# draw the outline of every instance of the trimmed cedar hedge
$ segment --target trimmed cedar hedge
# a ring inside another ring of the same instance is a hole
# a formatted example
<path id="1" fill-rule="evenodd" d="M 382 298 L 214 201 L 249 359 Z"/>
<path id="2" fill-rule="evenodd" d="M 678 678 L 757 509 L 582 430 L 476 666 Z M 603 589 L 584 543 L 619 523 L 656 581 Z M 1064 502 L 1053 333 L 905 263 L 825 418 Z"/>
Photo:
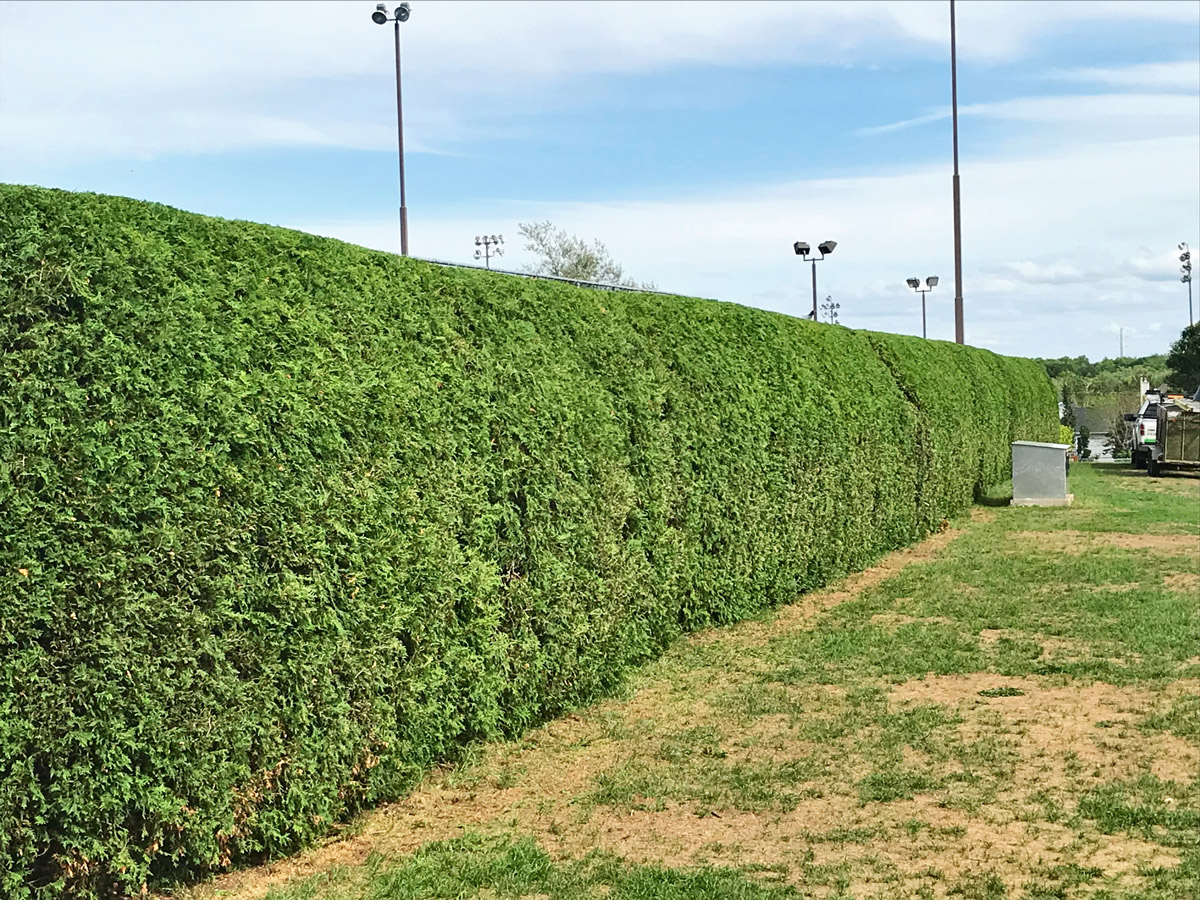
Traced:
<path id="1" fill-rule="evenodd" d="M 1057 437 L 1055 396 L 1039 365 L 955 345 L 830 327 L 710 300 L 582 290 L 568 285 L 439 267 L 279 228 L 207 218 L 129 199 L 0 186 L 0 880 L 0 894 L 124 894 L 297 848 L 358 807 L 403 793 L 426 768 L 471 741 L 517 732 L 613 688 L 630 666 L 652 657 L 682 632 L 739 618 L 823 584 L 927 533 L 1007 473 L 1010 440 Z"/>

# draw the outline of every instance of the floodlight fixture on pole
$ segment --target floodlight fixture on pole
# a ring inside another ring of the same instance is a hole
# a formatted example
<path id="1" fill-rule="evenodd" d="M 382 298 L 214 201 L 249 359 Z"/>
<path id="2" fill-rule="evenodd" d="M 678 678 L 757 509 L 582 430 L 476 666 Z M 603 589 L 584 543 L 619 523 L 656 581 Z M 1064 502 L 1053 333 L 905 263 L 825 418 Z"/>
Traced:
<path id="1" fill-rule="evenodd" d="M 386 3 L 377 3 L 376 9 L 372 14 L 372 21 L 379 25 L 383 25 L 390 21 L 395 23 L 395 43 L 396 89 L 399 169 L 400 205 L 399 210 L 401 255 L 408 256 L 408 233 L 405 182 L 402 104 L 401 63 L 400 24 L 410 19 L 411 9 L 409 2 L 402 2 L 394 9 L 393 16 L 389 18 Z"/>
<path id="2" fill-rule="evenodd" d="M 504 240 L 503 235 L 484 235 L 475 237 L 475 244 L 477 248 L 474 255 L 475 259 L 485 259 L 485 268 L 490 269 L 490 259 L 495 256 L 502 256 Z"/>
<path id="3" fill-rule="evenodd" d="M 827 255 L 831 254 L 837 245 L 837 241 L 827 240 L 818 245 L 817 250 L 821 253 L 820 258 L 814 255 L 811 259 L 812 267 L 812 293 L 813 303 L 811 313 L 807 316 L 814 321 L 818 321 L 818 308 L 816 278 L 816 264 L 818 260 L 823 260 Z M 796 241 L 793 245 L 795 254 L 807 259 L 812 251 L 808 243 Z"/>
<path id="4" fill-rule="evenodd" d="M 963 344 L 965 339 L 962 281 L 960 185 L 958 148 L 958 117 L 957 94 L 956 58 L 955 0 L 950 0 L 950 27 L 952 94 L 953 173 L 952 183 L 953 193 L 953 226 L 955 261 L 955 297 L 954 302 L 956 343 Z"/>
<path id="5" fill-rule="evenodd" d="M 1179 244 L 1178 249 L 1182 251 L 1179 258 L 1181 263 L 1181 282 L 1186 283 L 1188 287 L 1189 311 L 1189 326 L 1194 324 L 1192 294 L 1192 278 L 1191 274 L 1192 268 L 1190 251 L 1186 242 Z"/>
<path id="6" fill-rule="evenodd" d="M 921 294 L 922 300 L 922 337 L 927 339 L 926 316 L 926 294 L 930 291 L 939 283 L 939 276 L 927 276 L 923 287 L 919 278 L 913 277 L 906 279 L 906 284 L 915 291 Z"/>

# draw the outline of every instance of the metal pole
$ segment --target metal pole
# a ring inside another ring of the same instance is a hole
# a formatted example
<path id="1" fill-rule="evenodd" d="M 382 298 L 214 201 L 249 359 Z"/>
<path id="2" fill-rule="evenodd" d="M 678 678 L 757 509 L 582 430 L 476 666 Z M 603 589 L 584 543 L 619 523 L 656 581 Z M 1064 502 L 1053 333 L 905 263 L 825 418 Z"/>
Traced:
<path id="1" fill-rule="evenodd" d="M 408 235 L 405 184 L 403 127 L 402 114 L 401 63 L 400 22 L 396 19 L 395 26 L 396 89 L 397 97 L 397 113 L 399 165 L 400 203 L 399 213 L 400 217 L 401 255 L 408 256 Z"/>
<path id="2" fill-rule="evenodd" d="M 813 302 L 812 317 L 814 322 L 818 320 L 817 292 L 816 269 L 816 257 L 812 258 L 812 292 Z"/>
<path id="3" fill-rule="evenodd" d="M 1123 344 L 1123 326 L 1119 330 L 1119 359 L 1124 359 Z"/>
<path id="4" fill-rule="evenodd" d="M 1193 312 L 1192 284 L 1189 272 L 1188 288 L 1189 298 L 1189 325 L 1194 325 Z"/>
<path id="5" fill-rule="evenodd" d="M 922 301 L 922 333 L 923 339 L 927 339 L 926 320 L 926 296 L 927 291 L 921 291 Z"/>
<path id="6" fill-rule="evenodd" d="M 955 298 L 954 302 L 956 343 L 964 344 L 964 318 L 962 284 L 960 186 L 958 146 L 956 60 L 955 11 L 955 0 L 950 0 L 951 55 L 952 71 L 952 120 L 953 142 L 953 216 L 955 267 Z"/>

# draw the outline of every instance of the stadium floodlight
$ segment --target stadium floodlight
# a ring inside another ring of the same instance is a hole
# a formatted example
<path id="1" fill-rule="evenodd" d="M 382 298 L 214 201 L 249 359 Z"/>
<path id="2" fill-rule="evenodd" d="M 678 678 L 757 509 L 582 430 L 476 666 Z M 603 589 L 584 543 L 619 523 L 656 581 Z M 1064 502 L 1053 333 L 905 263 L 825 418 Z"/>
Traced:
<path id="1" fill-rule="evenodd" d="M 926 294 L 936 286 L 939 280 L 938 276 L 928 276 L 925 280 L 925 285 L 923 288 L 919 278 L 913 277 L 906 279 L 906 284 L 915 291 L 920 293 L 922 298 L 922 337 L 927 338 L 926 319 Z"/>
<path id="2" fill-rule="evenodd" d="M 395 50 L 398 150 L 399 166 L 400 208 L 399 207 L 401 255 L 408 256 L 408 230 L 405 183 L 401 72 L 400 23 L 407 22 L 411 14 L 411 8 L 409 2 L 404 2 L 395 8 L 393 17 L 389 19 L 385 3 L 380 2 L 372 14 L 372 21 L 379 25 L 383 25 L 390 21 L 395 22 Z"/>
<path id="3" fill-rule="evenodd" d="M 818 245 L 818 250 L 822 256 L 811 255 L 812 267 L 812 311 L 806 316 L 814 321 L 818 321 L 818 307 L 816 277 L 816 262 L 832 252 L 837 245 L 836 241 L 827 240 Z M 808 243 L 797 241 L 793 245 L 795 254 L 807 259 L 812 251 Z"/>
<path id="4" fill-rule="evenodd" d="M 490 269 L 490 258 L 503 255 L 502 246 L 504 242 L 503 235 L 484 235 L 475 237 L 475 246 L 481 248 L 475 251 L 474 259 L 484 259 L 486 268 Z"/>

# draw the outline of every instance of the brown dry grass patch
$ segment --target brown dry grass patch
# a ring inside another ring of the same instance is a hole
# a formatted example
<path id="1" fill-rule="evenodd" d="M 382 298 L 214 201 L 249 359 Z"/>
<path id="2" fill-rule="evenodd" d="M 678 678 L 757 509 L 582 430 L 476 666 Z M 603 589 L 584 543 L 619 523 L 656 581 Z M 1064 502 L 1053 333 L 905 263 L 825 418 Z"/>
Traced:
<path id="1" fill-rule="evenodd" d="M 804 860 L 849 862 L 867 885 L 882 864 L 905 884 L 924 884 L 931 869 L 948 881 L 990 871 L 1016 890 L 1036 866 L 1073 865 L 1098 868 L 1112 878 L 1132 877 L 1140 867 L 1176 865 L 1180 858 L 1161 846 L 1126 835 L 1105 835 L 1029 818 L 1035 795 L 1061 794 L 1065 803 L 1083 787 L 1150 771 L 1161 779 L 1189 783 L 1200 770 L 1200 748 L 1166 732 L 1141 733 L 1135 726 L 1164 699 L 1153 691 L 1107 685 L 1056 685 L 1045 679 L 977 675 L 930 677 L 890 687 L 889 704 L 896 710 L 934 703 L 951 708 L 963 719 L 957 731 L 966 742 L 998 734 L 1015 741 L 1020 751 L 1015 775 L 996 802 L 976 812 L 947 807 L 937 791 L 887 803 L 860 803 L 853 784 L 865 771 L 859 763 L 819 781 L 819 793 L 786 812 L 721 809 L 699 817 L 694 803 L 667 801 L 638 808 L 588 806 L 586 799 L 600 773 L 643 752 L 657 722 L 674 729 L 720 720 L 709 702 L 724 688 L 715 686 L 683 715 L 669 683 L 650 683 L 627 702 L 607 701 L 580 715 L 553 722 L 518 742 L 487 747 L 480 762 L 464 771 L 448 768 L 433 771 L 410 797 L 367 814 L 355 836 L 258 869 L 222 876 L 215 884 L 225 898 L 260 898 L 274 885 L 339 865 L 362 863 L 371 852 L 397 857 L 427 842 L 455 837 L 464 832 L 532 834 L 552 855 L 577 857 L 599 847 L 629 860 L 669 866 L 787 864 L 798 878 Z M 763 716 L 754 722 L 752 739 L 731 747 L 731 759 L 769 761 L 804 754 L 805 746 L 789 742 L 787 716 Z M 1018 687 L 1024 695 L 987 699 L 978 691 L 999 686 Z M 831 841 L 830 835 L 860 831 L 874 835 L 866 841 Z M 1172 692 L 1200 690 L 1200 683 L 1176 683 Z"/>
<path id="2" fill-rule="evenodd" d="M 1194 596 L 1200 596 L 1200 573 L 1194 572 L 1184 572 L 1164 576 L 1163 585 L 1170 590 Z"/>
<path id="3" fill-rule="evenodd" d="M 1083 532 L 1076 530 L 1065 529 L 1053 531 L 1030 531 L 1012 532 L 1008 534 L 1008 541 L 1036 546 L 1042 549 L 1073 554 L 1083 553 L 1090 549 L 1105 547 L 1136 550 L 1145 550 L 1175 554 L 1191 553 L 1200 556 L 1200 536 L 1173 534 L 1134 534 L 1122 532 Z"/>

